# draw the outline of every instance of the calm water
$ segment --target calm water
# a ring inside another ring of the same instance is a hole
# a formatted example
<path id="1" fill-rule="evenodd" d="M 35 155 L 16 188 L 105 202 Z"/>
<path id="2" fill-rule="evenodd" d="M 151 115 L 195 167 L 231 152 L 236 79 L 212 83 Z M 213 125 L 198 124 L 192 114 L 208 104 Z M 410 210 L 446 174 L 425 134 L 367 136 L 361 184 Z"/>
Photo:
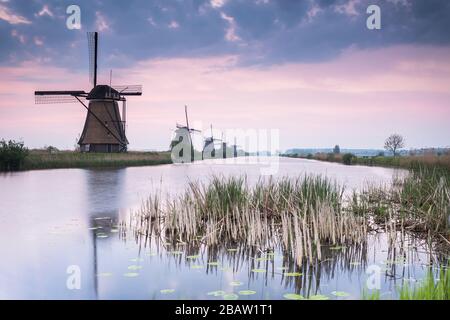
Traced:
<path id="1" fill-rule="evenodd" d="M 419 243 L 409 240 L 389 248 L 385 234 L 369 235 L 366 245 L 348 248 L 325 248 L 325 257 L 320 263 L 297 266 L 286 253 L 275 250 L 274 255 L 265 256 L 256 248 L 237 247 L 233 248 L 213 248 L 179 245 L 174 248 L 155 239 L 136 239 L 131 236 L 126 237 L 117 232 L 117 224 L 153 192 L 161 191 L 165 194 L 175 194 L 185 189 L 187 182 L 197 180 L 204 181 L 213 175 L 246 175 L 250 183 L 258 180 L 269 167 L 266 163 L 223 164 L 212 161 L 188 165 L 168 165 L 107 170 L 63 169 L 0 174 L 0 298 L 48 299 L 222 299 L 223 295 L 216 297 L 210 293 L 220 290 L 230 294 L 245 290 L 256 291 L 251 295 L 239 295 L 239 299 L 282 299 L 285 293 L 299 293 L 306 296 L 319 294 L 335 298 L 331 291 L 344 291 L 349 294 L 348 298 L 357 298 L 361 295 L 366 278 L 366 268 L 372 264 L 382 269 L 381 283 L 383 296 L 389 298 L 395 295 L 395 287 L 405 281 L 415 281 L 422 277 L 432 256 Z M 323 174 L 345 185 L 348 190 L 359 189 L 368 183 L 389 184 L 396 172 L 392 169 L 351 166 L 296 159 L 281 159 L 278 165 L 272 163 L 271 170 L 277 170 L 275 177 Z M 80 271 L 81 289 L 67 289 L 68 266 L 78 266 Z M 284 277 L 283 271 L 300 272 L 302 276 Z M 255 273 L 251 269 L 263 269 Z"/>

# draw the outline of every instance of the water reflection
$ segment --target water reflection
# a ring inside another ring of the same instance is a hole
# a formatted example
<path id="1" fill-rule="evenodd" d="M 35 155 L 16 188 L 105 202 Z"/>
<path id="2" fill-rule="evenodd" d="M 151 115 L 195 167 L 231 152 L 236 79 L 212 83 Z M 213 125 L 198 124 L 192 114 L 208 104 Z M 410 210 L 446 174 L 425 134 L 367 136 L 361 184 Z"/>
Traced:
<path id="1" fill-rule="evenodd" d="M 89 208 L 89 230 L 91 230 L 93 264 L 92 275 L 95 298 L 98 299 L 98 256 L 97 243 L 98 239 L 106 239 L 108 235 L 117 231 L 117 227 L 120 216 L 120 207 L 123 202 L 123 191 L 126 169 L 110 170 L 100 169 L 98 170 L 85 170 L 87 207 Z"/>
<path id="2" fill-rule="evenodd" d="M 342 291 L 349 295 L 345 298 L 360 298 L 365 287 L 367 266 L 374 265 L 380 266 L 382 286 L 381 290 L 385 298 L 397 298 L 397 286 L 406 281 L 416 281 L 423 277 L 430 261 L 437 261 L 437 269 L 443 261 L 443 256 L 427 250 L 422 241 L 409 235 L 398 233 L 395 241 L 391 241 L 392 236 L 385 233 L 368 233 L 366 240 L 358 244 L 338 247 L 334 245 L 322 246 L 321 258 L 304 259 L 299 263 L 292 251 L 284 249 L 281 243 L 271 248 L 248 245 L 244 242 L 225 245 L 199 243 L 169 243 L 159 237 L 127 232 L 123 229 L 120 237 L 124 244 L 135 244 L 139 256 L 148 257 L 148 268 L 161 264 L 167 268 L 174 265 L 175 269 L 169 275 L 171 279 L 183 282 L 195 270 L 200 278 L 194 290 L 203 299 L 212 299 L 223 298 L 207 294 L 211 283 L 216 283 L 216 289 L 228 293 L 237 292 L 242 288 L 256 290 L 256 294 L 249 296 L 239 296 L 240 299 L 266 299 L 282 299 L 285 293 L 295 293 L 306 297 L 336 299 L 332 291 Z M 231 286 L 222 279 L 228 277 L 229 281 L 239 279 L 243 286 Z M 157 295 L 160 288 L 150 286 L 149 290 L 155 292 L 155 297 L 161 299 L 167 298 Z M 146 275 L 147 269 L 141 273 Z M 395 280 L 402 280 L 398 284 Z M 187 298 L 193 298 L 187 294 Z"/>
<path id="3" fill-rule="evenodd" d="M 366 266 L 376 264 L 388 270 L 383 270 L 382 292 L 396 291 L 394 281 L 401 282 L 406 278 L 420 279 L 428 265 L 443 261 L 428 253 L 429 249 L 425 242 L 416 243 L 404 241 L 404 248 L 390 249 L 387 234 L 369 235 L 367 241 L 340 249 L 323 246 L 321 262 L 304 260 L 301 264 L 276 244 L 256 246 L 230 242 L 224 247 L 210 246 L 200 243 L 175 244 L 159 238 L 119 232 L 118 222 L 133 208 L 140 207 L 141 201 L 160 188 L 173 193 L 183 191 L 189 181 L 210 179 L 211 174 L 238 175 L 246 174 L 250 181 L 259 180 L 260 168 L 251 166 L 203 164 L 198 163 L 190 166 L 177 166 L 171 165 L 110 170 L 92 170 L 74 169 L 45 170 L 0 174 L 0 275 L 0 299 L 35 299 L 171 299 L 178 298 L 201 299 L 223 299 L 206 293 L 220 289 L 236 293 L 244 289 L 257 291 L 255 295 L 239 296 L 240 299 L 282 299 L 285 293 L 296 292 L 306 295 L 321 293 L 333 298 L 329 293 L 336 289 L 349 292 L 354 299 L 360 297 Z M 351 189 L 360 187 L 367 181 L 389 182 L 394 171 L 390 169 L 345 166 L 295 159 L 280 159 L 279 176 L 297 176 L 307 173 L 328 175 Z M 68 290 L 66 286 L 68 265 L 80 265 L 82 279 L 81 290 Z M 286 276 L 285 272 L 299 272 L 302 276 Z M 407 263 L 400 264 L 399 256 L 404 257 L 405 250 Z M 162 289 L 175 289 L 174 293 L 161 293 Z M 273 259 L 257 260 L 272 253 Z M 240 286 L 229 285 L 233 281 L 243 282 Z M 126 273 L 138 273 L 137 277 L 127 277 Z M 252 272 L 252 269 L 265 269 L 262 273 Z M 397 264 L 385 264 L 392 259 Z M 195 259 L 186 256 L 201 256 Z M 137 265 L 140 270 L 132 270 Z M 182 251 L 181 255 L 173 252 Z"/>

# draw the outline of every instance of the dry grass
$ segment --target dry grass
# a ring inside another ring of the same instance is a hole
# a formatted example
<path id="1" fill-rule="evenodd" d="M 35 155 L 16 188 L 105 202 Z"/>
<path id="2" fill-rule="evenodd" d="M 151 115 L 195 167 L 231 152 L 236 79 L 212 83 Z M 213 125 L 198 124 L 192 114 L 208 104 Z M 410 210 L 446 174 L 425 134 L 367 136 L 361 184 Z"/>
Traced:
<path id="1" fill-rule="evenodd" d="M 215 177 L 207 184 L 191 183 L 187 191 L 179 197 L 162 201 L 160 196 L 154 195 L 147 200 L 139 211 L 133 214 L 127 227 L 132 229 L 139 235 L 161 238 L 163 242 L 177 242 L 192 243 L 197 241 L 209 246 L 219 245 L 232 247 L 238 244 L 266 248 L 277 246 L 294 255 L 299 265 L 304 259 L 311 261 L 321 258 L 321 248 L 349 244 L 358 244 L 365 241 L 368 227 L 366 217 L 355 215 L 347 210 L 341 210 L 343 190 L 338 186 L 325 178 L 306 176 L 298 179 L 287 179 L 261 181 L 253 187 L 249 187 L 244 178 L 229 178 Z"/>

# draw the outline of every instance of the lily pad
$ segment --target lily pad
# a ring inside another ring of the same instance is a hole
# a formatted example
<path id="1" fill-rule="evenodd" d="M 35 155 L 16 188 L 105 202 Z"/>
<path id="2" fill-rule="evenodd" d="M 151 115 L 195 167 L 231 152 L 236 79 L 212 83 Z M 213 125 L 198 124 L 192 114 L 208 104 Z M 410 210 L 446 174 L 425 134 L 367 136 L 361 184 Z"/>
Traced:
<path id="1" fill-rule="evenodd" d="M 207 295 L 212 296 L 216 296 L 216 297 L 220 296 L 224 296 L 226 293 L 226 292 L 222 290 L 218 290 L 216 291 L 208 292 Z"/>
<path id="2" fill-rule="evenodd" d="M 285 294 L 282 296 L 286 299 L 295 300 L 302 300 L 305 298 L 301 295 L 292 293 L 287 293 L 289 294 Z"/>
<path id="3" fill-rule="evenodd" d="M 349 293 L 342 291 L 333 291 L 330 293 L 338 297 L 348 297 L 349 295 Z"/>
<path id="4" fill-rule="evenodd" d="M 124 276 L 127 277 L 135 277 L 139 276 L 139 273 L 135 273 L 129 272 L 131 273 L 125 273 Z"/>
<path id="5" fill-rule="evenodd" d="M 243 282 L 237 281 L 234 281 L 230 282 L 230 285 L 233 286 L 239 286 L 243 285 Z"/>
<path id="6" fill-rule="evenodd" d="M 289 268 L 287 267 L 278 267 L 275 269 L 279 270 L 283 270 L 281 271 L 286 270 Z"/>
<path id="7" fill-rule="evenodd" d="M 141 262 L 145 260 L 141 258 L 140 258 L 134 258 L 129 260 L 132 262 Z"/>
<path id="8" fill-rule="evenodd" d="M 128 269 L 131 270 L 138 270 L 142 269 L 142 266 L 136 265 L 132 265 L 128 266 Z"/>
<path id="9" fill-rule="evenodd" d="M 200 257 L 199 255 L 189 255 L 191 256 L 186 256 L 187 259 L 196 259 Z"/>
<path id="10" fill-rule="evenodd" d="M 256 291 L 250 290 L 241 290 L 243 291 L 239 291 L 238 294 L 241 295 L 251 295 L 256 294 Z"/>
<path id="11" fill-rule="evenodd" d="M 255 273 L 264 273 L 267 271 L 264 269 L 252 269 L 251 271 Z"/>
<path id="12" fill-rule="evenodd" d="M 108 236 L 107 234 L 102 232 L 98 232 L 97 234 L 96 232 L 96 237 L 99 238 L 107 238 Z"/>
<path id="13" fill-rule="evenodd" d="M 301 274 L 303 273 L 295 272 L 287 272 L 283 273 L 284 276 L 291 277 L 295 277 L 303 275 Z"/>
<path id="14" fill-rule="evenodd" d="M 101 273 L 98 273 L 97 276 L 100 277 L 109 277 L 113 275 L 113 273 L 109 272 L 105 272 Z"/>
<path id="15" fill-rule="evenodd" d="M 357 261 L 353 262 L 350 262 L 350 265 L 356 266 L 361 265 L 361 262 L 355 262 Z"/>
<path id="16" fill-rule="evenodd" d="M 318 294 L 319 295 L 314 295 L 309 297 L 309 300 L 329 300 L 329 298 L 328 297 L 324 295 Z"/>
<path id="17" fill-rule="evenodd" d="M 220 263 L 216 261 L 213 261 L 206 263 L 210 266 L 218 266 L 219 264 Z"/>
<path id="18" fill-rule="evenodd" d="M 111 229 L 110 232 L 113 233 L 117 233 L 120 231 L 117 229 Z"/>
<path id="19" fill-rule="evenodd" d="M 174 255 L 181 255 L 184 253 L 181 251 L 171 251 L 170 253 Z"/>
<path id="20" fill-rule="evenodd" d="M 169 294 L 175 292 L 175 289 L 163 289 L 159 291 L 161 292 L 159 293 L 164 294 Z"/>
<path id="21" fill-rule="evenodd" d="M 229 252 L 237 252 L 237 249 L 235 248 L 230 248 L 226 250 Z"/>
<path id="22" fill-rule="evenodd" d="M 239 296 L 238 295 L 233 293 L 231 293 L 223 295 L 223 299 L 226 300 L 238 300 L 239 298 Z"/>
<path id="23" fill-rule="evenodd" d="M 201 265 L 193 265 L 192 264 L 191 269 L 200 269 L 204 267 Z"/>

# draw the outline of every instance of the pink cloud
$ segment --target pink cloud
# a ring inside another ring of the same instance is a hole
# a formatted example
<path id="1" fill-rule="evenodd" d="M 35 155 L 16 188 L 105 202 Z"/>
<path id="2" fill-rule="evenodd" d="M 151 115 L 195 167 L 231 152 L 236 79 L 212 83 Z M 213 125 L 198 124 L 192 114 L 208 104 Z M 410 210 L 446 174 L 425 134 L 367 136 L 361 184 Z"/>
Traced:
<path id="1" fill-rule="evenodd" d="M 420 47 L 395 47 L 371 51 L 351 49 L 332 61 L 312 64 L 296 63 L 266 67 L 241 67 L 236 56 L 224 56 L 205 58 L 156 59 L 141 62 L 130 68 L 114 70 L 113 84 L 144 84 L 143 97 L 130 97 L 128 105 L 128 131 L 131 148 L 166 148 L 175 123 L 184 121 L 183 105 L 188 104 L 192 121 L 197 121 L 205 130 L 212 122 L 217 129 L 236 128 L 279 128 L 281 136 L 281 149 L 295 146 L 322 147 L 337 144 L 348 147 L 381 147 L 385 136 L 394 131 L 405 134 L 409 146 L 447 145 L 450 131 L 447 121 L 450 115 L 450 61 L 450 48 Z M 18 67 L 1 67 L 0 71 L 3 75 L 0 87 L 0 95 L 9 98 L 0 100 L 1 129 L 0 135 L 20 135 L 38 145 L 49 144 L 73 145 L 74 138 L 81 131 L 85 113 L 81 106 L 73 105 L 34 106 L 33 91 L 37 89 L 78 89 L 87 86 L 85 71 L 75 74 L 59 68 L 47 68 L 35 62 L 26 62 Z M 55 127 L 59 133 L 55 136 Z"/>

